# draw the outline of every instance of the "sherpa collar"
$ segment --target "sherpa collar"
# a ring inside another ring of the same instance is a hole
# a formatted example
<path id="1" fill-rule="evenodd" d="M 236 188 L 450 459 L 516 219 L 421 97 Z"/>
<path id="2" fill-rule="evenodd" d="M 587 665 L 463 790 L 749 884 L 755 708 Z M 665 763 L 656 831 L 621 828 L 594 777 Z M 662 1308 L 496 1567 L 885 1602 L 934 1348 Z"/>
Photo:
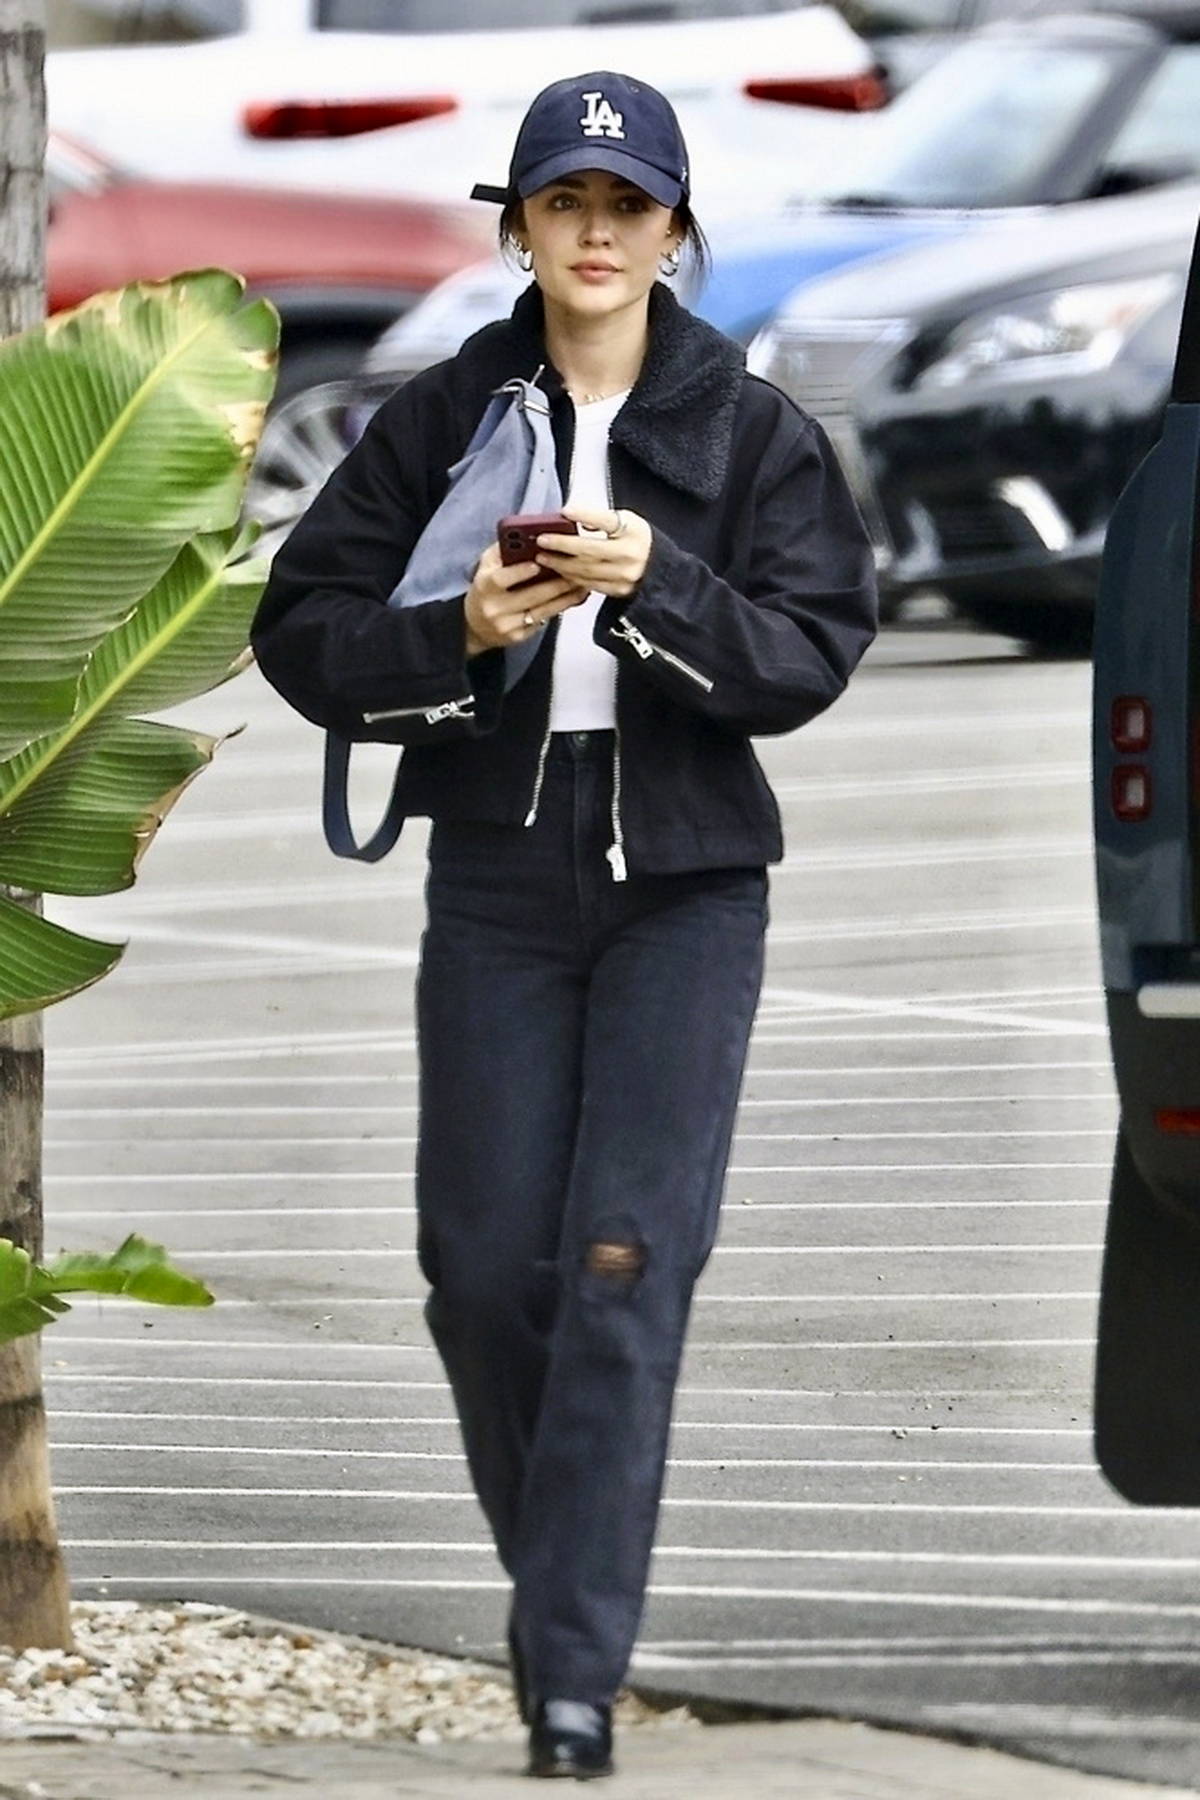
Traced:
<path id="1" fill-rule="evenodd" d="M 650 342 L 638 380 L 610 430 L 610 438 L 654 474 L 681 491 L 707 503 L 717 499 L 723 487 L 733 433 L 735 413 L 744 373 L 744 353 L 737 344 L 680 306 L 669 290 L 657 282 L 650 295 Z M 485 355 L 489 388 L 518 373 L 529 378 L 545 360 L 542 294 L 534 283 L 518 299 L 510 319 L 485 328 L 463 346 L 468 356 Z M 559 373 L 547 364 L 539 382 L 553 400 L 564 391 Z"/>

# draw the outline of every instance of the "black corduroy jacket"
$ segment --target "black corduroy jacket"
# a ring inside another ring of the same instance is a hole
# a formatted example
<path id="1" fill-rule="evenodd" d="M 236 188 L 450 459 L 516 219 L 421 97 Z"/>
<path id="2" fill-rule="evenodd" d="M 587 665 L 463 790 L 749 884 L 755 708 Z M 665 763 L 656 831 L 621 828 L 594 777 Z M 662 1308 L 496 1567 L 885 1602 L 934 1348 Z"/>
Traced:
<path id="1" fill-rule="evenodd" d="M 655 873 L 760 865 L 783 855 L 779 813 L 749 739 L 799 728 L 834 701 L 875 633 L 876 607 L 872 551 L 853 500 L 822 428 L 771 385 L 746 373 L 741 349 L 656 287 L 651 294 L 649 347 L 638 381 L 610 429 L 611 502 L 645 517 L 654 538 L 646 572 L 633 595 L 604 601 L 594 640 L 617 659 L 618 835 L 630 868 Z M 277 555 L 251 634 L 266 679 L 306 717 L 349 738 L 405 743 L 400 792 L 407 815 L 525 825 L 533 820 L 546 750 L 556 622 L 550 624 L 528 673 L 505 695 L 500 651 L 466 659 L 463 598 L 397 610 L 385 604 L 495 388 L 546 364 L 540 291 L 534 286 L 519 299 L 511 317 L 475 333 L 454 358 L 416 375 L 389 397 Z M 573 408 L 555 371 L 542 373 L 565 485 L 573 438 Z"/>

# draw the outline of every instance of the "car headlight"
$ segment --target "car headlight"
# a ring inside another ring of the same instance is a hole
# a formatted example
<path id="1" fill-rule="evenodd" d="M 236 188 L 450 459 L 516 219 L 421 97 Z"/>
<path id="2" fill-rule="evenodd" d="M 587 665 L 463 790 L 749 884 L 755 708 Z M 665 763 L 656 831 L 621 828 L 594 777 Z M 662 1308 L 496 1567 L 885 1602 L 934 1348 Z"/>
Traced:
<path id="1" fill-rule="evenodd" d="M 980 377 L 1024 379 L 1034 374 L 1079 375 L 1109 366 L 1145 319 L 1181 291 L 1181 279 L 1172 272 L 1142 278 L 1082 285 L 1022 299 L 998 309 L 967 318 L 948 334 L 935 359 L 916 376 L 915 387 L 958 387 Z"/>

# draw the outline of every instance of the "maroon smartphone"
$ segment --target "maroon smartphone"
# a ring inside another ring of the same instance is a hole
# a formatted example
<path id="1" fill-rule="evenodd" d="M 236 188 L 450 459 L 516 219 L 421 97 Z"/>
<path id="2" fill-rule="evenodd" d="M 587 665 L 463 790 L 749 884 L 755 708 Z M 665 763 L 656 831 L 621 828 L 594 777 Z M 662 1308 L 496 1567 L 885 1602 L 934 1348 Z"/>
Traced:
<path id="1" fill-rule="evenodd" d="M 536 560 L 538 551 L 537 540 L 539 535 L 550 533 L 563 534 L 578 534 L 578 524 L 562 515 L 557 513 L 536 515 L 511 515 L 501 519 L 496 527 L 502 565 L 508 566 Z"/>

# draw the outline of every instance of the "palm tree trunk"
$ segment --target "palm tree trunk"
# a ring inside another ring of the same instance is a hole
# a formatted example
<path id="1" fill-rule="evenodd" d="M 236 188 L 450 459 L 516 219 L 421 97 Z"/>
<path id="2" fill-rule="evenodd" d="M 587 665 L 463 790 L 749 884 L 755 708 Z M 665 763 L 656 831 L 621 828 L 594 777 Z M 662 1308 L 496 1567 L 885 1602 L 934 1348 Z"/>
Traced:
<path id="1" fill-rule="evenodd" d="M 35 1335 L 0 1348 L 0 1642 L 15 1648 L 71 1646 L 67 1573 L 57 1541 L 40 1370 L 39 1338 Z M 0 337 L 37 323 L 44 311 L 44 8 L 40 0 L 0 0 Z M 39 1258 L 41 1254 L 42 1042 L 39 1016 L 0 1024 L 0 1232 Z"/>
<path id="2" fill-rule="evenodd" d="M 15 1647 L 71 1647 L 67 1573 L 57 1540 L 40 1372 L 40 1338 L 34 1334 L 0 1348 L 0 1642 Z M 41 1174 L 42 1052 L 40 1015 L 0 1025 L 0 1176 L 3 1205 L 0 1235 L 10 1237 L 36 1257 L 41 1255 Z"/>

